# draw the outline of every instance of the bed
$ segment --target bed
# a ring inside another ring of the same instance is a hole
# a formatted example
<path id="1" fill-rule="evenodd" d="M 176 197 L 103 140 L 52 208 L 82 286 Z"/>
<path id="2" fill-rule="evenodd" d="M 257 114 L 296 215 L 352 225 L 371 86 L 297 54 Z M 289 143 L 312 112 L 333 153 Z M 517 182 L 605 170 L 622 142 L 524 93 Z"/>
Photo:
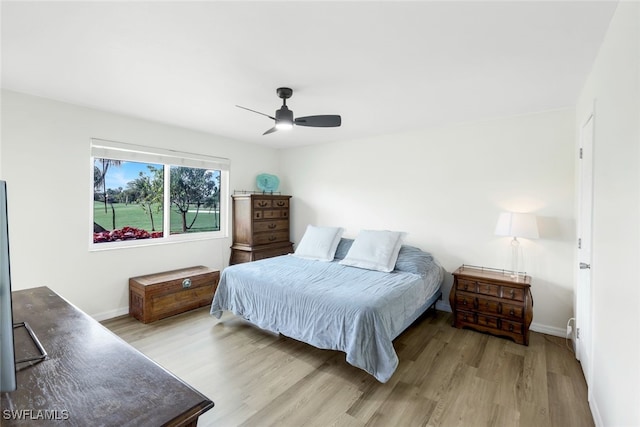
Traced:
<path id="1" fill-rule="evenodd" d="M 398 366 L 398 360 L 392 341 L 441 298 L 442 269 L 432 255 L 412 246 L 401 245 L 394 271 L 388 272 L 374 271 L 340 264 L 354 240 L 341 238 L 337 247 L 334 261 L 320 262 L 287 255 L 227 267 L 223 272 L 209 312 L 219 319 L 225 309 L 264 329 L 299 340 L 319 348 L 345 351 L 347 363 L 364 370 L 383 383 L 388 381 Z"/>

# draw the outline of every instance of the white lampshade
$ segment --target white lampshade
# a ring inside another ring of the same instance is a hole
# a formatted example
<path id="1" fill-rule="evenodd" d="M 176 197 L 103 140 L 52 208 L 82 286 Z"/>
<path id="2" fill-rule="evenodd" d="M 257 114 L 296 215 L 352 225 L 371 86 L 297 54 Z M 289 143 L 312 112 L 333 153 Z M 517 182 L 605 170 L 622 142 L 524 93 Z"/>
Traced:
<path id="1" fill-rule="evenodd" d="M 495 230 L 495 235 L 518 237 L 536 239 L 539 237 L 536 216 L 532 214 L 517 213 L 509 212 L 504 212 L 500 214 Z"/>

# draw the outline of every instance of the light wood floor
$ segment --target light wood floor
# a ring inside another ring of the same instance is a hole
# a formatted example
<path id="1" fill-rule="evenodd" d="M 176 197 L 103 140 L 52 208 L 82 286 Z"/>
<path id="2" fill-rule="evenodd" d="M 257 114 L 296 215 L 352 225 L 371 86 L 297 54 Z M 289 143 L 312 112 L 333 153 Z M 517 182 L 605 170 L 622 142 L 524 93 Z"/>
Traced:
<path id="1" fill-rule="evenodd" d="M 586 385 L 579 365 L 563 339 L 532 332 L 529 347 L 518 345 L 509 340 L 451 327 L 451 313 L 438 312 L 419 320 L 393 342 L 400 360 L 399 368 L 387 384 L 382 384 L 366 373 L 346 363 L 344 353 L 318 349 L 295 340 L 265 332 L 228 313 L 219 320 L 208 315 L 208 307 L 145 325 L 127 316 L 106 321 L 104 325 L 145 354 L 190 384 L 215 402 L 215 407 L 200 418 L 199 426 L 261 426 L 265 425 L 296 426 L 476 426 L 592 426 L 593 422 L 587 401 Z"/>

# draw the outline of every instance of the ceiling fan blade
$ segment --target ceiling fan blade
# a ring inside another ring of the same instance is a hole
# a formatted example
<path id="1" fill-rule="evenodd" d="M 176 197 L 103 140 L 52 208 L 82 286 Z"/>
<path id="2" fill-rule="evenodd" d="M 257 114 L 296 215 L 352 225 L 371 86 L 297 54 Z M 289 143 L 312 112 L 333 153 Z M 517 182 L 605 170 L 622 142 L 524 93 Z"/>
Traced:
<path id="1" fill-rule="evenodd" d="M 339 127 L 341 124 L 341 115 L 316 115 L 314 116 L 299 117 L 294 120 L 295 125 L 301 126 L 318 127 Z"/>
<path id="2" fill-rule="evenodd" d="M 273 120 L 276 120 L 275 117 L 269 115 L 258 111 L 247 108 L 242 106 L 236 105 L 236 107 L 250 111 L 267 117 Z"/>
<path id="3" fill-rule="evenodd" d="M 274 132 L 278 130 L 275 126 L 272 128 L 271 128 L 263 133 L 263 136 Z"/>

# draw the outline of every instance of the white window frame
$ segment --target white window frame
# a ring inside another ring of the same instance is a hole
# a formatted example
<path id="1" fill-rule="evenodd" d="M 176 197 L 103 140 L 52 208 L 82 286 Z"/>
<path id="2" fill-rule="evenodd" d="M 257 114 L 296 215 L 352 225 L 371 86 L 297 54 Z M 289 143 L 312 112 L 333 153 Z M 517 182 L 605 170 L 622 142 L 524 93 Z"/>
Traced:
<path id="1" fill-rule="evenodd" d="M 134 162 L 160 164 L 165 167 L 164 180 L 164 200 L 168 202 L 170 189 L 168 167 L 173 166 L 182 166 L 194 168 L 219 170 L 221 174 L 220 179 L 220 201 L 219 205 L 220 227 L 219 231 L 170 234 L 170 214 L 171 204 L 165 202 L 163 208 L 164 212 L 163 221 L 163 237 L 112 242 L 93 243 L 93 222 L 94 188 L 90 184 L 90 192 L 89 245 L 90 251 L 95 251 L 122 248 L 158 245 L 182 242 L 224 238 L 228 237 L 229 224 L 229 178 L 230 160 L 223 158 L 131 144 L 101 139 L 91 138 L 90 177 L 89 182 L 93 183 L 93 172 L 95 158 L 103 158 Z"/>

